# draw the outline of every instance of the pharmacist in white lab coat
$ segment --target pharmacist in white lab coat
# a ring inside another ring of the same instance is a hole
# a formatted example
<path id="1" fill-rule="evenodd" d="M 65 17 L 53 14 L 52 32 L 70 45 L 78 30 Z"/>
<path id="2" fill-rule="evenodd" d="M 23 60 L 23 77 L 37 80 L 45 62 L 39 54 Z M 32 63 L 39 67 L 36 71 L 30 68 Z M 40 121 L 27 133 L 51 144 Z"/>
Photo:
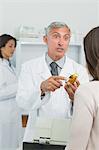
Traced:
<path id="1" fill-rule="evenodd" d="M 11 65 L 9 60 L 12 56 L 15 50 L 16 44 L 16 39 L 10 35 L 4 34 L 0 36 L 0 150 L 15 150 L 15 148 L 17 148 L 19 143 L 20 125 L 21 125 L 20 122 L 18 106 L 17 106 L 15 98 L 16 98 L 17 84 L 17 80 L 15 70 L 13 66 Z"/>
<path id="2" fill-rule="evenodd" d="M 25 134 L 24 141 L 32 141 L 33 139 L 33 126 L 37 117 L 38 116 L 43 117 L 47 117 L 64 118 L 71 117 L 72 107 L 72 103 L 75 91 L 80 83 L 88 82 L 88 75 L 86 69 L 69 58 L 65 55 L 67 51 L 70 40 L 71 33 L 69 28 L 65 23 L 57 22 L 52 22 L 46 29 L 46 33 L 44 37 L 44 42 L 47 44 L 48 48 L 48 52 L 46 53 L 41 57 L 29 61 L 22 65 L 22 68 L 19 80 L 17 97 L 17 101 L 19 105 L 19 106 L 30 111 L 29 118 Z M 69 76 L 75 72 L 79 75 L 78 78 L 74 84 L 64 85 L 64 78 Z M 58 69 L 55 69 L 55 64 L 54 67 L 53 71 L 50 64 L 53 62 L 57 63 L 56 68 Z"/>

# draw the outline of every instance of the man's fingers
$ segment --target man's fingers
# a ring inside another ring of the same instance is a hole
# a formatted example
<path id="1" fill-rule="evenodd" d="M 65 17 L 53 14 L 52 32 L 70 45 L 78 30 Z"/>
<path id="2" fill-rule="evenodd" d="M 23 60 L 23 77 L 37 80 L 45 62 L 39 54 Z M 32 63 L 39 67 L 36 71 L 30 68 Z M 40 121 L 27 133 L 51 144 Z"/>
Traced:
<path id="1" fill-rule="evenodd" d="M 79 80 L 76 80 L 77 88 L 80 84 Z"/>
<path id="2" fill-rule="evenodd" d="M 50 79 L 50 83 L 58 88 L 61 86 L 62 86 L 62 82 L 57 80 L 52 79 L 51 81 Z"/>
<path id="3" fill-rule="evenodd" d="M 66 80 L 66 78 L 62 76 L 53 76 L 53 79 L 58 80 Z"/>
<path id="4" fill-rule="evenodd" d="M 51 85 L 50 87 L 50 91 L 52 91 L 52 92 L 59 88 L 60 87 L 54 86 L 56 85 Z"/>

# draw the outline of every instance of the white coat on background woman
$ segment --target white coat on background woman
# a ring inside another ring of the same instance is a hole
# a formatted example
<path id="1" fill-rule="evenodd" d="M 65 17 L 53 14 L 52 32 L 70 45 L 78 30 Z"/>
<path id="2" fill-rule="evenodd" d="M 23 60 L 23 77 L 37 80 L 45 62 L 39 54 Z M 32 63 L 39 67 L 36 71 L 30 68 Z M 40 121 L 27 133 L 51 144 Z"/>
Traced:
<path id="1" fill-rule="evenodd" d="M 16 95 L 17 87 L 17 80 L 15 70 L 13 66 L 12 67 L 9 61 L 9 58 L 12 57 L 13 54 L 15 50 L 16 44 L 16 39 L 10 35 L 4 34 L 0 36 L 0 150 L 10 150 L 15 149 L 18 147 L 19 139 L 20 128 L 19 113 L 18 107 L 17 107 L 15 99 Z"/>

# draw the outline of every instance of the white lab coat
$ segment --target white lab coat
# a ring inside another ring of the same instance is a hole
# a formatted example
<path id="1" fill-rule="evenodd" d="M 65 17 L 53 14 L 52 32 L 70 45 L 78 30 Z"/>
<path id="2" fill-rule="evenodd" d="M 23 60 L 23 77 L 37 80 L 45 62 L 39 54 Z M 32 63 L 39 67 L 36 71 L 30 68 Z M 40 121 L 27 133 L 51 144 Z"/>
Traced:
<path id="1" fill-rule="evenodd" d="M 17 97 L 17 101 L 19 106 L 28 110 L 30 110 L 29 118 L 25 136 L 24 141 L 32 141 L 33 139 L 33 135 L 32 130 L 37 116 L 46 117 L 54 117 L 63 118 L 70 117 L 70 111 L 71 105 L 69 97 L 64 88 L 65 87 L 62 87 L 54 92 L 50 92 L 46 93 L 45 97 L 41 101 L 41 96 L 40 85 L 42 81 L 48 79 L 51 75 L 51 74 L 45 60 L 45 55 L 42 56 L 42 57 L 32 60 L 29 61 L 24 64 L 23 64 L 21 72 L 19 79 L 18 90 Z M 60 76 L 64 76 L 67 77 L 76 72 L 79 76 L 78 79 L 81 83 L 88 82 L 89 79 L 88 76 L 86 69 L 72 60 L 67 57 L 66 56 L 66 61 L 60 73 Z"/>
<path id="2" fill-rule="evenodd" d="M 17 87 L 17 80 L 14 68 L 11 68 L 9 65 L 8 61 L 4 59 L 2 60 L 0 57 L 0 150 L 13 150 L 18 147 L 20 134 L 20 130 L 19 132 L 21 126 L 20 121 L 21 121 L 19 117 L 19 112 L 17 104 L 15 99 L 16 95 Z"/>

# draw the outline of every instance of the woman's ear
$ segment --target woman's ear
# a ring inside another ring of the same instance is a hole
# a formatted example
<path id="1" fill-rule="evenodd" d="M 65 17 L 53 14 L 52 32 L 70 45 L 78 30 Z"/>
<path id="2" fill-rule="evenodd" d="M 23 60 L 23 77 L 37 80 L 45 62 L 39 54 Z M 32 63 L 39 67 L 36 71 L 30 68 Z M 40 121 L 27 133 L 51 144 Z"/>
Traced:
<path id="1" fill-rule="evenodd" d="M 43 36 L 43 40 L 47 45 L 47 36 Z"/>

